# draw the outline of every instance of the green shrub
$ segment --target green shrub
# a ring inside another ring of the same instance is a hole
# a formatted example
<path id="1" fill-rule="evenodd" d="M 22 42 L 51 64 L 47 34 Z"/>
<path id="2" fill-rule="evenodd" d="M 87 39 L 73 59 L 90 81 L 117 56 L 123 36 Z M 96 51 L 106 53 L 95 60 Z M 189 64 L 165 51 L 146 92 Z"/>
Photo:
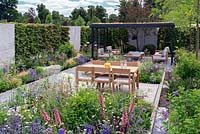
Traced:
<path id="1" fill-rule="evenodd" d="M 177 97 L 171 97 L 170 113 L 168 125 L 168 133 L 171 134 L 199 134 L 200 132 L 200 123 L 199 125 L 200 117 L 200 90 L 197 90 L 195 89 L 191 91 L 187 90 L 188 91 L 183 91 L 185 90 L 184 88 L 180 88 Z"/>
<path id="2" fill-rule="evenodd" d="M 176 65 L 174 69 L 175 78 L 176 77 L 180 77 L 181 79 L 194 78 L 198 78 L 199 80 L 200 76 L 200 61 L 196 60 L 195 56 L 196 55 L 191 52 L 186 51 L 182 49 L 176 51 Z"/>
<path id="3" fill-rule="evenodd" d="M 6 118 L 8 118 L 8 116 L 6 112 L 2 110 L 0 112 L 0 125 L 2 125 L 5 121 Z"/>
<path id="4" fill-rule="evenodd" d="M 66 63 L 64 63 L 62 68 L 64 68 L 62 70 L 74 67 L 75 66 L 78 64 L 75 60 L 71 59 L 69 59 L 64 62 Z"/>
<path id="5" fill-rule="evenodd" d="M 84 126 L 86 124 L 96 124 L 100 118 L 100 109 L 98 99 L 98 94 L 96 91 L 92 90 L 84 91 L 86 90 L 81 90 L 74 96 L 70 96 L 65 103 L 63 107 L 65 107 L 64 108 L 60 110 L 63 121 L 65 124 L 67 128 L 67 130 L 73 130 L 77 129 L 77 126 L 82 125 Z"/>
<path id="6" fill-rule="evenodd" d="M 4 92 L 11 88 L 11 85 L 9 84 L 9 80 L 5 78 L 1 78 L 0 81 L 0 93 L 3 92 Z"/>
<path id="7" fill-rule="evenodd" d="M 128 53 L 130 51 L 136 51 L 136 47 L 132 45 L 127 44 L 127 46 L 126 44 L 123 50 L 122 49 L 123 53 Z"/>
<path id="8" fill-rule="evenodd" d="M 152 44 L 147 44 L 149 45 L 145 45 L 143 49 L 143 51 L 148 53 L 152 55 L 155 54 L 156 48 L 156 46 Z"/>
<path id="9" fill-rule="evenodd" d="M 162 67 L 159 65 L 155 65 L 151 62 L 147 62 L 143 63 L 139 68 L 140 80 L 140 82 L 148 83 L 152 83 L 159 84 L 161 82 L 163 74 L 163 67 Z"/>
<path id="10" fill-rule="evenodd" d="M 128 130 L 128 134 L 137 134 L 148 133 L 149 130 L 151 125 L 151 120 L 152 106 L 148 103 L 146 103 L 146 102 L 142 100 L 136 99 L 136 104 L 134 114 L 132 120 L 131 119 L 131 124 L 132 124 L 129 131 Z"/>
<path id="11" fill-rule="evenodd" d="M 71 58 L 71 57 L 75 56 L 75 51 L 73 47 L 73 45 L 68 42 L 64 42 L 66 43 L 60 45 L 58 50 L 59 52 L 60 53 L 64 53 L 62 54 L 66 55 L 67 58 Z"/>
<path id="12" fill-rule="evenodd" d="M 68 36 L 68 32 L 69 28 L 68 27 L 64 27 L 53 25 L 48 25 L 28 24 L 16 24 L 15 27 L 15 50 L 16 48 L 15 55 L 15 62 L 20 65 L 26 67 L 24 68 L 28 68 L 32 67 L 34 57 L 41 55 L 45 52 L 48 54 L 48 53 L 52 53 L 52 49 L 53 51 L 53 52 L 57 50 L 60 44 L 63 44 L 64 42 L 68 42 L 69 38 Z"/>
<path id="13" fill-rule="evenodd" d="M 131 96 L 128 95 L 123 93 L 116 93 L 113 95 L 114 94 L 110 94 L 104 93 L 105 102 L 106 112 L 107 117 L 110 117 L 111 113 L 114 116 L 119 118 L 120 120 L 121 116 L 121 113 L 126 110 L 128 109 L 129 104 L 131 100 Z"/>
<path id="14" fill-rule="evenodd" d="M 200 89 L 200 79 L 194 78 L 189 78 L 182 80 L 184 79 L 178 78 L 174 78 L 170 80 L 168 84 L 168 93 L 171 93 L 178 90 L 181 85 L 182 88 L 183 86 L 185 90 Z"/>

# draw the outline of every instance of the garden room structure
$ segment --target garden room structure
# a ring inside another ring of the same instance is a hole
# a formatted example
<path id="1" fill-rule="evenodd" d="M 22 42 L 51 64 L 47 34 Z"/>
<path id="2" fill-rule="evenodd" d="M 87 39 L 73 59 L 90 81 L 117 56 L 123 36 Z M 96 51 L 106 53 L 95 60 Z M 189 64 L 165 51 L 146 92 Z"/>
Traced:
<path id="1" fill-rule="evenodd" d="M 174 55 L 173 50 L 174 52 L 175 37 L 174 32 L 175 24 L 171 22 L 147 22 L 145 23 L 94 23 L 90 25 L 91 31 L 91 58 L 95 58 L 95 52 L 94 54 L 95 48 L 95 47 L 99 48 L 99 41 L 101 37 L 100 38 L 99 30 L 104 30 L 104 34 L 103 35 L 105 40 L 105 44 L 107 44 L 107 41 L 109 37 L 109 28 L 169 28 L 170 30 L 170 46 L 169 46 L 171 54 L 171 64 L 173 64 L 173 59 Z"/>

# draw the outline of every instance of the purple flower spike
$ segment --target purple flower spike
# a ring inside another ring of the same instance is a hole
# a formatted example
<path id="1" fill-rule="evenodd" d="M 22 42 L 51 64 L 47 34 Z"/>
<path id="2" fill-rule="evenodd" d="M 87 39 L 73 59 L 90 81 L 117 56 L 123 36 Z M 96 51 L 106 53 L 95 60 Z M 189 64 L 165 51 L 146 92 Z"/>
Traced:
<path id="1" fill-rule="evenodd" d="M 58 134 L 66 134 L 66 130 L 62 128 L 58 130 Z"/>
<path id="2" fill-rule="evenodd" d="M 103 134 L 110 134 L 111 132 L 109 128 L 106 128 L 103 130 Z"/>

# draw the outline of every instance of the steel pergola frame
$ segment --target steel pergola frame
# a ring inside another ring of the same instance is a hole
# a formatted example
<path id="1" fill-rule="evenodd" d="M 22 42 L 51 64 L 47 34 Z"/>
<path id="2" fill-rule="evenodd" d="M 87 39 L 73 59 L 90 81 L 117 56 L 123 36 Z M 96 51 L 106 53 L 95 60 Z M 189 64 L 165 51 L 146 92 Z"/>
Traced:
<path id="1" fill-rule="evenodd" d="M 175 24 L 172 22 L 147 22 L 145 23 L 94 23 L 90 25 L 91 31 L 91 45 L 92 43 L 91 50 L 91 58 L 94 58 L 94 54 L 95 40 L 95 33 L 97 33 L 97 39 L 99 39 L 98 36 L 99 36 L 98 31 L 100 29 L 106 29 L 106 32 L 105 32 L 108 37 L 108 28 L 161 28 L 159 27 L 169 28 L 170 30 L 170 35 L 171 43 L 170 47 L 171 57 L 171 66 L 173 63 L 174 51 L 175 37 L 174 32 Z M 108 38 L 107 36 L 106 40 Z"/>

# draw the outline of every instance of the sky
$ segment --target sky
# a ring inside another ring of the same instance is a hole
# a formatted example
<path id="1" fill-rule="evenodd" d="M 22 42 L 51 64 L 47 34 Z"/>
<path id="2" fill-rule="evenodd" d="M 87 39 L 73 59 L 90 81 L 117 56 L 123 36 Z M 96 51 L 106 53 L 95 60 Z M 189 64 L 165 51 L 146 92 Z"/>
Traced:
<path id="1" fill-rule="evenodd" d="M 108 14 L 117 14 L 118 12 L 118 11 L 114 9 L 117 9 L 117 5 L 119 5 L 119 0 L 18 0 L 17 10 L 22 13 L 27 12 L 30 7 L 34 7 L 32 8 L 36 9 L 37 5 L 43 3 L 46 7 L 48 9 L 52 12 L 53 10 L 58 11 L 62 14 L 67 17 L 70 16 L 71 13 L 74 8 L 77 8 L 82 7 L 85 9 L 87 9 L 88 5 L 95 5 L 93 6 L 99 5 L 103 6 L 107 11 Z"/>

